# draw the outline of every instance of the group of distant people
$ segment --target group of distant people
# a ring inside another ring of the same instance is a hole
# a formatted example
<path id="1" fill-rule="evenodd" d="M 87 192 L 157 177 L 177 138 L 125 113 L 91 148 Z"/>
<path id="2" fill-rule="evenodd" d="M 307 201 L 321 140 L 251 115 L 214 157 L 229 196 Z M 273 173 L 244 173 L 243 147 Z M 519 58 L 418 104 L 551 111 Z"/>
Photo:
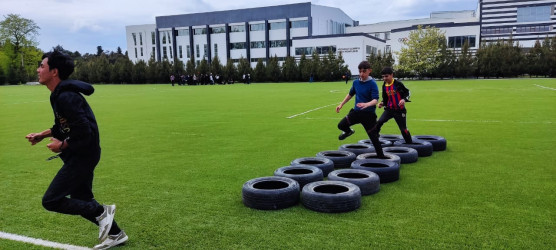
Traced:
<path id="1" fill-rule="evenodd" d="M 222 77 L 218 74 L 214 75 L 212 73 L 208 74 L 195 74 L 191 75 L 187 74 L 188 75 L 180 74 L 182 75 L 176 74 L 171 74 L 169 78 L 172 86 L 176 85 L 207 85 L 222 84 L 220 85 L 227 84 L 234 84 L 235 82 L 234 78 L 231 76 L 227 78 Z M 244 84 L 251 84 L 251 78 L 250 74 L 243 74 L 242 79 Z"/>

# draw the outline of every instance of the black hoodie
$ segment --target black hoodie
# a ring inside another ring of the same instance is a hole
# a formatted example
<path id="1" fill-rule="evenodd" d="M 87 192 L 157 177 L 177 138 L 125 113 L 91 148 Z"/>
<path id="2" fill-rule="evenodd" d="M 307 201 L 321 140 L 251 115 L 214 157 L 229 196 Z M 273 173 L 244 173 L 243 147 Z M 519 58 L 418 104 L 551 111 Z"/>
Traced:
<path id="1" fill-rule="evenodd" d="M 51 128 L 52 136 L 59 140 L 66 140 L 68 147 L 64 149 L 61 156 L 64 158 L 72 154 L 96 156 L 100 154 L 100 145 L 98 128 L 95 117 L 88 103 L 81 94 L 90 95 L 94 92 L 94 88 L 90 84 L 76 80 L 65 80 L 60 82 L 51 94 L 50 99 L 55 118 L 53 127 Z"/>

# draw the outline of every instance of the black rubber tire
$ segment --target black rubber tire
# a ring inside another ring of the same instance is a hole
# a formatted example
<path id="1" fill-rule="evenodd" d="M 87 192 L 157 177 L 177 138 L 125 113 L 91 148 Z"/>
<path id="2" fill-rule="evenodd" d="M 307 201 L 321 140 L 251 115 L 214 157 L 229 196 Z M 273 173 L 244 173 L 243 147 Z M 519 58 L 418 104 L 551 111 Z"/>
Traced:
<path id="1" fill-rule="evenodd" d="M 334 163 L 334 169 L 345 168 L 349 168 L 352 162 L 356 159 L 356 155 L 353 153 L 348 151 L 332 150 L 330 151 L 323 151 L 316 154 L 317 157 L 322 157 L 327 158 L 333 161 Z"/>
<path id="2" fill-rule="evenodd" d="M 359 208 L 361 204 L 361 193 L 360 188 L 356 185 L 348 182 L 338 181 L 320 181 L 306 184 L 301 193 L 301 200 L 303 205 L 307 208 L 314 211 L 328 213 L 337 213 L 353 211 Z"/>
<path id="3" fill-rule="evenodd" d="M 447 142 L 445 138 L 440 136 L 432 135 L 417 135 L 412 137 L 415 138 L 415 139 L 427 141 L 431 143 L 433 147 L 433 151 L 442 151 L 446 150 L 447 144 Z"/>
<path id="4" fill-rule="evenodd" d="M 400 165 L 392 161 L 379 159 L 365 159 L 363 160 L 357 160 L 352 163 L 351 168 L 364 170 L 373 172 L 377 174 L 380 178 L 380 183 L 387 183 L 399 180 Z"/>
<path id="5" fill-rule="evenodd" d="M 298 182 L 301 189 L 305 185 L 312 182 L 318 181 L 322 181 L 324 178 L 322 170 L 314 166 L 308 165 L 296 165 L 294 166 L 287 166 L 279 168 L 274 172 L 274 176 L 280 176 L 290 178 Z"/>
<path id="6" fill-rule="evenodd" d="M 340 146 L 338 150 L 344 151 L 348 151 L 354 153 L 356 156 L 365 153 L 370 153 L 375 152 L 375 148 L 371 145 L 373 144 L 362 144 L 358 143 L 360 144 L 345 144 Z"/>
<path id="7" fill-rule="evenodd" d="M 389 153 L 394 154 L 400 157 L 401 163 L 402 164 L 407 164 L 417 162 L 418 158 L 418 153 L 416 149 L 405 147 L 389 147 L 383 149 L 384 153 Z"/>
<path id="8" fill-rule="evenodd" d="M 427 157 L 432 155 L 433 153 L 433 147 L 431 143 L 427 141 L 415 139 L 412 140 L 412 143 L 406 143 L 404 139 L 394 142 L 394 146 L 399 147 L 407 147 L 415 149 L 418 153 L 418 157 Z"/>
<path id="9" fill-rule="evenodd" d="M 331 172 L 328 177 L 328 180 L 341 181 L 352 183 L 356 185 L 360 188 L 361 195 L 370 195 L 376 193 L 380 190 L 380 179 L 377 173 L 369 171 L 358 169 L 339 169 Z"/>
<path id="10" fill-rule="evenodd" d="M 383 148 L 385 147 L 389 147 L 393 145 L 393 142 L 389 140 L 379 138 L 379 140 Z M 366 144 L 370 145 L 374 147 L 370 139 L 364 139 L 366 140 L 361 140 L 357 142 L 361 144 Z"/>
<path id="11" fill-rule="evenodd" d="M 401 164 L 401 159 L 398 155 L 390 153 L 384 153 L 385 157 L 387 157 L 388 158 L 383 160 L 388 160 L 398 163 L 396 164 Z M 356 157 L 356 160 L 367 159 L 379 159 L 376 153 L 364 153 L 366 154 L 361 154 Z"/>
<path id="12" fill-rule="evenodd" d="M 379 138 L 380 139 L 391 141 L 392 143 L 399 140 L 403 139 L 403 136 L 399 134 L 382 134 L 384 135 L 380 135 Z"/>
<path id="13" fill-rule="evenodd" d="M 293 160 L 290 164 L 291 166 L 302 165 L 309 165 L 314 166 L 322 170 L 324 178 L 325 177 L 327 177 L 330 172 L 334 170 L 334 162 L 331 160 L 327 158 L 323 157 L 302 157 L 304 158 L 300 158 Z"/>
<path id="14" fill-rule="evenodd" d="M 289 178 L 276 176 L 271 176 L 267 177 L 261 177 L 250 180 L 244 183 L 242 190 L 242 197 L 243 203 L 248 207 L 263 210 L 278 210 L 296 205 L 299 201 L 300 187 L 297 181 Z"/>

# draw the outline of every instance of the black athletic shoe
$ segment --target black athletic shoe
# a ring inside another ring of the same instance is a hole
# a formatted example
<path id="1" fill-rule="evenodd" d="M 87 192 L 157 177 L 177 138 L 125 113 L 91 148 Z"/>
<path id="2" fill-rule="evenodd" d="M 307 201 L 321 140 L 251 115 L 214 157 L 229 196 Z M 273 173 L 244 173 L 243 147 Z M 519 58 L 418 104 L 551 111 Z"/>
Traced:
<path id="1" fill-rule="evenodd" d="M 355 131 L 353 130 L 348 131 L 350 132 L 343 132 L 343 133 L 339 135 L 339 140 L 343 140 L 348 137 L 352 135 Z"/>

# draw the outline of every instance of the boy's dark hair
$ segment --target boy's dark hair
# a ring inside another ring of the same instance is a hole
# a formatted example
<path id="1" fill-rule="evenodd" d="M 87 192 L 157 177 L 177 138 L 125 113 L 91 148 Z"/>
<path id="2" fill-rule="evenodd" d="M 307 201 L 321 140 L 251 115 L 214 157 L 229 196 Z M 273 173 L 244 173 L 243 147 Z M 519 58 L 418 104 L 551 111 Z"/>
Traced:
<path id="1" fill-rule="evenodd" d="M 381 72 L 382 75 L 391 74 L 393 74 L 393 69 L 390 67 L 384 67 Z"/>
<path id="2" fill-rule="evenodd" d="M 48 58 L 47 62 L 50 70 L 58 69 L 58 75 L 61 80 L 66 80 L 74 71 L 75 66 L 72 58 L 65 54 L 57 50 L 53 50 L 55 51 L 44 53 L 41 59 Z"/>
<path id="3" fill-rule="evenodd" d="M 358 69 L 370 69 L 371 67 L 370 63 L 367 61 L 363 61 L 358 65 Z"/>

